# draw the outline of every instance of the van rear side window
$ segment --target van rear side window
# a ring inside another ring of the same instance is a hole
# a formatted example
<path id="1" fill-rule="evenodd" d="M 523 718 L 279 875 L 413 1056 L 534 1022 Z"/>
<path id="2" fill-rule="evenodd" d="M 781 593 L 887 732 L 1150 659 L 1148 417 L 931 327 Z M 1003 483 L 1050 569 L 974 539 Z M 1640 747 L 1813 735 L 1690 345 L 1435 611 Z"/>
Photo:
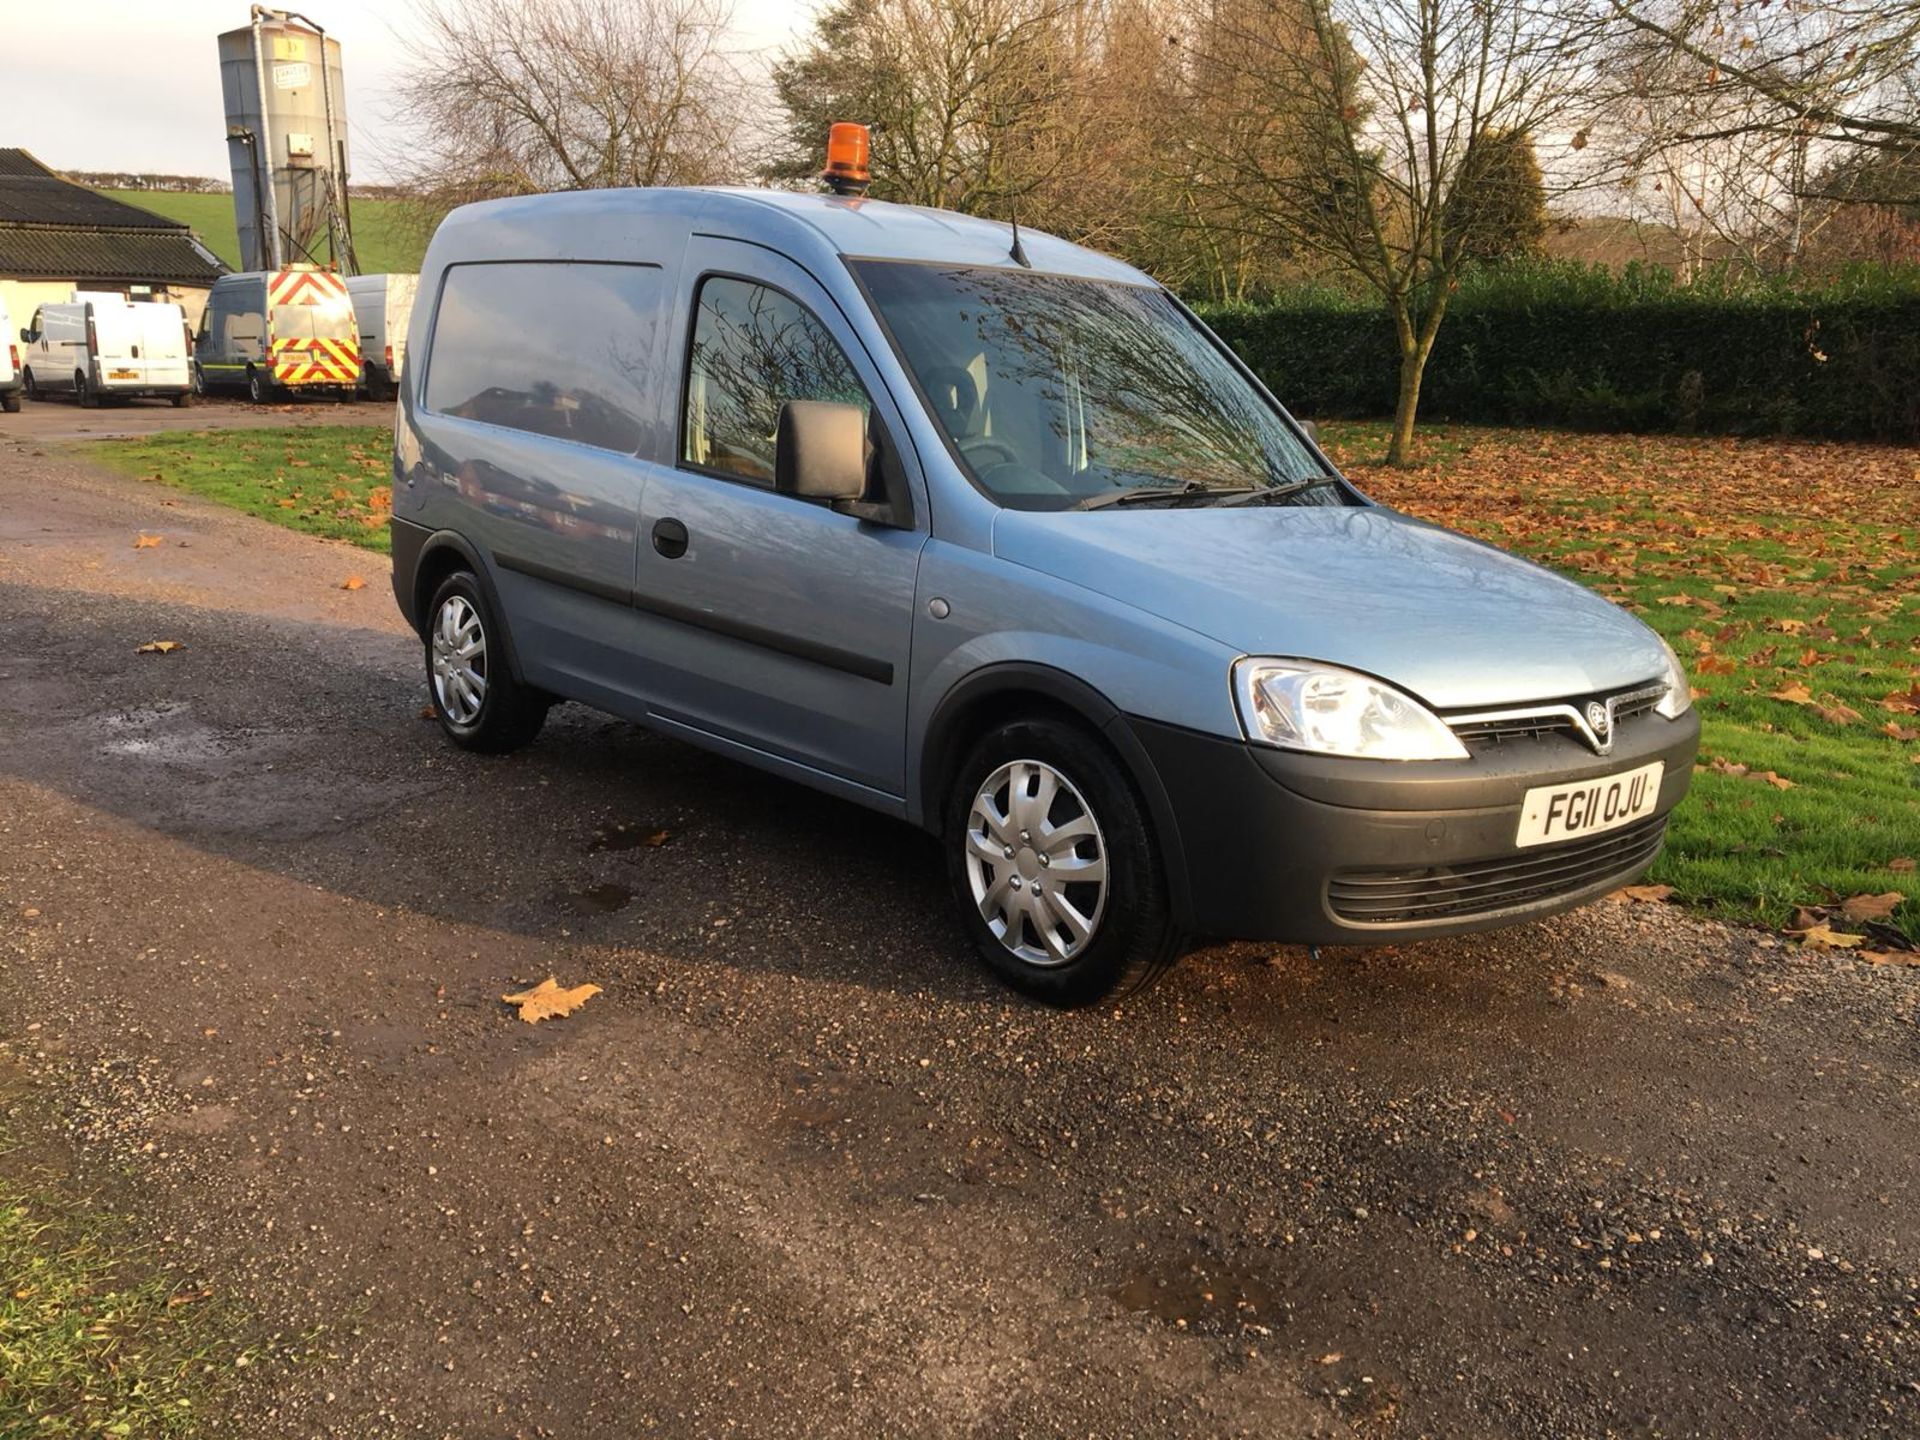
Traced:
<path id="1" fill-rule="evenodd" d="M 425 399 L 429 410 L 623 453 L 635 453 L 641 445 L 655 346 L 661 274 L 656 267 L 607 263 L 503 262 L 456 265 L 447 270 L 429 347 Z"/>

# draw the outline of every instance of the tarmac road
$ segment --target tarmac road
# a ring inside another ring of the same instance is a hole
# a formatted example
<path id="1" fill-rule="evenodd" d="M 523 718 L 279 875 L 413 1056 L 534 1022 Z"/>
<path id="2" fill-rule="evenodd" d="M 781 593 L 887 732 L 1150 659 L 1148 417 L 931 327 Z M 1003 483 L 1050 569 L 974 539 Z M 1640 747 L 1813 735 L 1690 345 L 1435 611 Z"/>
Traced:
<path id="1" fill-rule="evenodd" d="M 497 760 L 454 752 L 424 720 L 418 648 L 395 614 L 379 560 L 112 476 L 0 432 L 0 1106 L 43 1155 L 107 1186 L 162 1250 L 275 1340 L 213 1432 L 251 1436 L 1010 1435 L 1913 1435 L 1920 1427 L 1915 1357 L 1920 974 L 1800 953 L 1651 904 L 1611 904 L 1491 936 L 1369 953 L 1226 945 L 1189 957 L 1158 987 L 1108 1010 L 1054 1015 L 1004 994 L 967 958 L 930 841 L 886 820 L 569 706 L 530 751 Z M 549 974 L 606 988 L 573 1017 L 527 1027 L 498 998 Z"/>

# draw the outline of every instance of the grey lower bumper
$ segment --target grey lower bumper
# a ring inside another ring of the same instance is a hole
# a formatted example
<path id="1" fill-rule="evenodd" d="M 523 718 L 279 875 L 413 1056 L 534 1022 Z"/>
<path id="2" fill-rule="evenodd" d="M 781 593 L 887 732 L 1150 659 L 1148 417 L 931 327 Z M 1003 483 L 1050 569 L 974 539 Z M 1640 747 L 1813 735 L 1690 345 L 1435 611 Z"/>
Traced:
<path id="1" fill-rule="evenodd" d="M 1674 722 L 1647 716 L 1604 758 L 1565 735 L 1515 742 L 1467 761 L 1399 764 L 1326 759 L 1275 751 L 1134 718 L 1127 722 L 1152 761 L 1171 804 L 1185 870 L 1186 923 L 1202 934 L 1303 943 L 1381 943 L 1485 929 L 1570 908 L 1641 875 L 1659 851 L 1666 817 L 1686 794 L 1698 741 L 1698 718 L 1691 713 Z M 1522 796 L 1532 786 L 1574 782 L 1627 771 L 1657 759 L 1666 765 L 1655 813 L 1633 825 L 1577 841 L 1521 849 L 1515 845 Z"/>

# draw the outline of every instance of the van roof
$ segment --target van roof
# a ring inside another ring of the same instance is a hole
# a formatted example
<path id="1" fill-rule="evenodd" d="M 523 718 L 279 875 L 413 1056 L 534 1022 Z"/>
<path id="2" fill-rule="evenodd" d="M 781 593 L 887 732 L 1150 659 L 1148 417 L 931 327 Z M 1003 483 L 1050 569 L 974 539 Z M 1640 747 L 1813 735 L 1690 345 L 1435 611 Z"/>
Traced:
<path id="1" fill-rule="evenodd" d="M 578 238 L 594 221 L 677 216 L 694 229 L 711 229 L 773 244 L 802 259 L 806 251 L 826 250 L 838 256 L 1018 268 L 1012 258 L 1010 224 L 946 210 L 860 198 L 744 187 L 656 187 L 562 192 L 482 202 L 457 209 L 443 222 L 442 231 L 483 230 L 493 224 L 523 240 L 527 228 L 555 226 L 553 233 Z M 1022 246 L 1034 270 L 1151 285 L 1151 278 L 1121 261 L 1023 225 L 1020 232 Z M 463 252 L 480 239 L 472 233 L 460 236 Z"/>

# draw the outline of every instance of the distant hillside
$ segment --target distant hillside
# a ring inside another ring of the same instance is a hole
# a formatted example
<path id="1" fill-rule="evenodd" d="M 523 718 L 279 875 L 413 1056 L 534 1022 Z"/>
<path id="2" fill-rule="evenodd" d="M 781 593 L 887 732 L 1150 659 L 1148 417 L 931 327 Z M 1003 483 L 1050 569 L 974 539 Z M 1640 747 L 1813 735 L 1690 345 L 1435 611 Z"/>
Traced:
<path id="1" fill-rule="evenodd" d="M 402 202 L 392 200 L 354 199 L 351 204 L 357 251 L 364 273 L 417 272 L 427 236 L 417 232 Z M 231 194 L 109 189 L 101 193 L 189 225 L 207 246 L 230 266 L 239 267 L 239 250 Z"/>

